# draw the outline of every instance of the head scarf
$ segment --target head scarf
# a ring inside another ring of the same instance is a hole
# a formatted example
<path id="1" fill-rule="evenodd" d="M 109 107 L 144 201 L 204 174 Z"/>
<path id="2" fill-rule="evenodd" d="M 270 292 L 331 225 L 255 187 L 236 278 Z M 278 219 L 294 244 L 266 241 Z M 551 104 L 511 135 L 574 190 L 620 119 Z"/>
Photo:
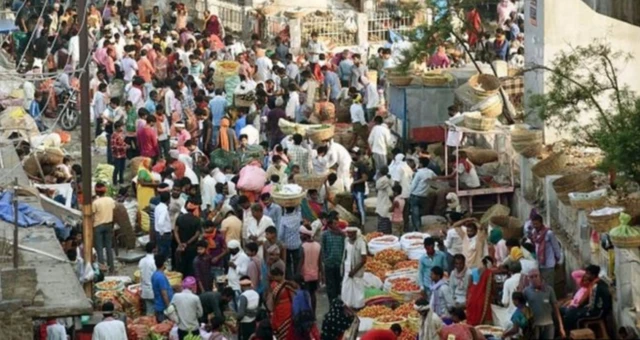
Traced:
<path id="1" fill-rule="evenodd" d="M 236 249 L 240 248 L 240 242 L 236 240 L 230 240 L 227 244 L 227 248 L 230 249 Z"/>
<path id="2" fill-rule="evenodd" d="M 151 167 L 152 163 L 152 159 L 147 157 L 144 157 L 141 162 L 140 165 L 140 166 L 149 171 Z"/>
<path id="3" fill-rule="evenodd" d="M 455 193 L 451 192 L 446 195 L 446 199 L 447 201 L 451 201 L 450 203 L 448 202 L 447 205 L 447 210 L 450 211 L 459 213 L 461 209 L 460 210 L 460 205 L 458 196 Z"/>
<path id="4" fill-rule="evenodd" d="M 517 261 L 524 257 L 522 250 L 521 251 L 520 247 L 513 247 L 510 252 L 510 254 L 509 256 L 512 260 Z"/>
<path id="5" fill-rule="evenodd" d="M 353 315 L 347 315 L 344 310 L 344 302 L 340 299 L 336 297 L 331 304 L 330 310 L 325 316 L 322 326 L 322 339 L 339 339 L 343 334 L 351 325 L 354 319 Z"/>
<path id="6" fill-rule="evenodd" d="M 230 151 L 230 142 L 228 133 L 228 129 L 230 126 L 230 121 L 227 117 L 223 117 L 220 123 L 219 138 L 219 144 L 220 148 L 226 151 Z"/>
<path id="7" fill-rule="evenodd" d="M 106 193 L 107 189 L 106 185 L 103 184 L 103 183 L 99 183 L 95 185 L 95 193 L 98 194 L 102 194 Z"/>
<path id="8" fill-rule="evenodd" d="M 192 276 L 187 276 L 182 282 L 182 288 L 184 289 L 195 290 L 196 286 L 196 281 L 194 277 Z"/>
<path id="9" fill-rule="evenodd" d="M 491 230 L 491 231 L 488 239 L 491 244 L 496 245 L 501 239 L 502 241 L 503 235 L 502 230 L 497 228 L 495 228 Z"/>
<path id="10" fill-rule="evenodd" d="M 579 286 L 580 288 L 582 279 L 586 272 L 585 270 L 581 269 L 573 271 L 571 275 L 578 288 Z"/>

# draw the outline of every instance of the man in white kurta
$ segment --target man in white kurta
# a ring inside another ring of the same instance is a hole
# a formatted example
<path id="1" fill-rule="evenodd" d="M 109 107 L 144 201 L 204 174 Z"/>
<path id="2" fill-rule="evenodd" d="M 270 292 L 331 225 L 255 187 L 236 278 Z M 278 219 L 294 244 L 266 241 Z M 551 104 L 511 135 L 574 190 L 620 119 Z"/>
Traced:
<path id="1" fill-rule="evenodd" d="M 341 293 L 341 297 L 346 306 L 356 309 L 361 309 L 364 305 L 365 282 L 363 278 L 364 272 L 364 266 L 366 262 L 367 250 L 366 244 L 362 236 L 359 228 L 355 227 L 350 227 L 346 230 L 348 238 L 345 243 L 343 280 Z"/>

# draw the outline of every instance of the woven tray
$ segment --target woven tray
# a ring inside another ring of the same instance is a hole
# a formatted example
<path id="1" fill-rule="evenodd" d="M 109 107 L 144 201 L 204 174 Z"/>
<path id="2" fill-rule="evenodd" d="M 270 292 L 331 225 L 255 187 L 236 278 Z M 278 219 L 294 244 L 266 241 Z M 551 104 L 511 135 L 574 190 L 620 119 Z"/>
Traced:
<path id="1" fill-rule="evenodd" d="M 294 180 L 296 184 L 302 187 L 303 189 L 308 190 L 312 189 L 316 190 L 322 187 L 326 180 L 326 176 L 322 175 L 304 175 L 300 174 L 294 176 Z"/>
<path id="2" fill-rule="evenodd" d="M 489 131 L 494 128 L 496 119 L 495 118 L 481 117 L 477 117 L 466 115 L 464 117 L 464 123 L 465 127 L 475 130 L 480 131 Z"/>
<path id="3" fill-rule="evenodd" d="M 413 80 L 413 78 L 414 77 L 410 76 L 390 75 L 388 76 L 387 77 L 387 81 L 391 84 L 395 86 L 407 86 L 411 84 Z"/>
<path id="4" fill-rule="evenodd" d="M 333 138 L 333 137 L 335 133 L 335 125 L 331 125 L 326 128 L 320 129 L 308 129 L 307 131 L 307 135 L 315 144 L 319 144 L 323 142 L 322 141 Z"/>
<path id="5" fill-rule="evenodd" d="M 297 195 L 280 195 L 274 191 L 271 195 L 273 201 L 282 207 L 296 207 L 300 205 L 302 200 L 306 197 L 306 191 L 304 191 Z"/>
<path id="6" fill-rule="evenodd" d="M 620 224 L 619 219 L 620 213 L 615 214 L 600 216 L 594 216 L 588 215 L 587 218 L 589 223 L 595 231 L 601 233 L 605 233 L 609 231 Z"/>
<path id="7" fill-rule="evenodd" d="M 570 204 L 569 193 L 574 192 L 590 192 L 594 190 L 595 186 L 593 182 L 593 176 L 589 173 L 582 173 L 580 174 L 570 175 L 564 176 L 554 181 L 552 184 L 558 198 L 562 203 L 566 204 Z"/>
<path id="8" fill-rule="evenodd" d="M 496 76 L 487 74 L 476 74 L 470 78 L 468 82 L 476 96 L 481 97 L 488 97 L 494 95 L 498 93 L 501 86 L 501 82 Z"/>
<path id="9" fill-rule="evenodd" d="M 560 173 L 564 168 L 567 162 L 567 156 L 562 152 L 557 153 L 553 153 L 548 157 L 539 162 L 531 169 L 534 175 L 540 178 L 544 178 L 546 176 Z"/>
<path id="10" fill-rule="evenodd" d="M 605 205 L 606 201 L 606 196 L 602 196 L 604 197 L 599 197 L 595 198 L 582 200 L 570 199 L 570 203 L 572 207 L 576 209 L 587 210 L 593 210 L 601 208 Z"/>
<path id="11" fill-rule="evenodd" d="M 484 108 L 480 111 L 483 117 L 491 118 L 495 118 L 499 117 L 502 113 L 503 109 L 503 105 L 502 102 L 498 101 L 491 105 L 485 108 Z"/>
<path id="12" fill-rule="evenodd" d="M 489 224 L 502 230 L 503 236 L 505 240 L 513 238 L 520 239 L 523 235 L 523 229 L 522 227 L 523 223 L 517 218 L 509 216 L 495 216 L 490 219 Z"/>
<path id="13" fill-rule="evenodd" d="M 620 237 L 610 236 L 611 243 L 616 247 L 621 248 L 636 248 L 640 247 L 640 237 Z"/>

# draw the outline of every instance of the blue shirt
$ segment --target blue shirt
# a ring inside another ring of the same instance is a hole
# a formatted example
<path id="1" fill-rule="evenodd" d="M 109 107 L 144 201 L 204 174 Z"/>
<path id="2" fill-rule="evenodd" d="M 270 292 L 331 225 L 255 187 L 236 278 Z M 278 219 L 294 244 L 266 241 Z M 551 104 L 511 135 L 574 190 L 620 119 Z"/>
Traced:
<path id="1" fill-rule="evenodd" d="M 216 194 L 213 200 L 213 206 L 216 207 L 219 203 L 224 202 L 225 198 L 226 197 L 222 194 L 218 193 L 219 194 Z"/>
<path id="2" fill-rule="evenodd" d="M 165 303 L 162 296 L 161 291 L 164 290 L 167 292 L 169 301 L 171 301 L 173 296 L 173 291 L 170 284 L 168 279 L 164 273 L 160 271 L 156 270 L 152 275 L 151 280 L 152 287 L 154 295 L 154 307 L 156 312 L 162 312 L 168 307 Z"/>
<path id="3" fill-rule="evenodd" d="M 213 125 L 219 127 L 221 120 L 224 116 L 227 105 L 227 102 L 224 96 L 216 96 L 210 100 L 209 104 L 209 108 L 211 113 Z"/>
<path id="4" fill-rule="evenodd" d="M 338 76 L 335 72 L 327 71 L 325 75 L 324 84 L 325 87 L 329 87 L 330 89 L 330 99 L 332 100 L 336 99 L 339 95 L 341 90 L 341 86 L 340 81 Z"/>
<path id="5" fill-rule="evenodd" d="M 274 223 L 274 225 L 278 231 L 278 233 L 281 233 L 280 228 L 281 219 L 282 215 L 282 209 L 278 204 L 272 203 L 269 206 L 264 208 L 264 214 L 271 218 Z"/>
<path id="6" fill-rule="evenodd" d="M 35 100 L 32 100 L 30 105 L 29 114 L 35 119 L 39 119 L 40 117 L 41 112 L 40 111 L 40 107 L 39 103 Z"/>
<path id="7" fill-rule="evenodd" d="M 289 250 L 295 250 L 300 248 L 302 243 L 300 237 L 299 229 L 302 224 L 302 217 L 301 213 L 300 208 L 296 208 L 294 212 L 290 214 L 283 214 L 281 221 L 281 227 L 278 233 L 279 238 L 283 243 L 285 247 Z"/>
<path id="8" fill-rule="evenodd" d="M 237 137 L 239 138 L 240 134 L 240 132 L 246 125 L 246 115 L 237 119 L 235 125 L 235 132 Z"/>
<path id="9" fill-rule="evenodd" d="M 432 284 L 431 277 L 431 269 L 436 266 L 438 266 L 444 270 L 446 267 L 446 257 L 444 253 L 438 250 L 437 249 L 432 257 L 430 257 L 426 254 L 422 256 L 419 262 L 418 275 L 419 283 L 425 292 L 429 292 Z"/>
<path id="10" fill-rule="evenodd" d="M 352 60 L 350 59 L 343 59 L 339 64 L 338 69 L 338 73 L 341 80 L 345 81 L 349 81 L 351 77 L 351 72 L 353 65 L 354 65 Z"/>
<path id="11" fill-rule="evenodd" d="M 150 114 L 155 114 L 156 110 L 156 104 L 152 99 L 148 99 L 145 104 L 145 108 L 149 111 Z"/>

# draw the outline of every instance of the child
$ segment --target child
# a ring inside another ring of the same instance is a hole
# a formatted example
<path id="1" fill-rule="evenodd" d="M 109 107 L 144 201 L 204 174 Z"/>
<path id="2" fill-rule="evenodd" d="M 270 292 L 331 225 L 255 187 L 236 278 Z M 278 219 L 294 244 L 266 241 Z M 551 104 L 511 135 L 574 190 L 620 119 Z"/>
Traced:
<path id="1" fill-rule="evenodd" d="M 514 292 L 512 295 L 512 300 L 516 308 L 511 317 L 512 326 L 503 334 L 503 338 L 523 336 L 527 338 L 532 327 L 533 315 L 529 307 L 526 306 L 526 298 L 522 292 Z"/>
<path id="2" fill-rule="evenodd" d="M 124 185 L 124 173 L 126 158 L 126 152 L 129 147 L 125 142 L 123 130 L 123 124 L 120 120 L 114 124 L 114 132 L 111 138 L 111 151 L 113 159 L 114 168 L 112 177 L 113 185 L 116 186 L 117 184 Z"/>
<path id="3" fill-rule="evenodd" d="M 47 129 L 46 128 L 43 123 L 41 117 L 41 113 L 40 102 L 42 99 L 42 94 L 40 91 L 36 91 L 34 95 L 34 99 L 31 102 L 29 110 L 29 114 L 31 115 L 35 122 L 40 132 L 41 132 Z"/>
<path id="4" fill-rule="evenodd" d="M 309 228 L 305 226 L 300 226 L 300 236 L 302 243 L 302 249 L 300 263 L 298 270 L 299 273 L 301 273 L 304 280 L 304 285 L 311 298 L 312 309 L 315 316 L 316 304 L 316 291 L 322 276 L 322 266 L 321 245 L 313 239 L 313 231 Z"/>
<path id="5" fill-rule="evenodd" d="M 223 275 L 224 271 L 223 266 L 223 262 L 226 250 L 226 243 L 223 234 L 215 226 L 214 221 L 205 221 L 203 238 L 207 243 L 207 252 L 211 259 L 211 271 L 212 279 L 215 280 L 219 276 Z"/>
<path id="6" fill-rule="evenodd" d="M 207 253 L 208 243 L 206 240 L 201 240 L 196 243 L 197 251 L 197 255 L 194 261 L 194 276 L 197 283 L 198 293 L 202 293 L 204 292 L 211 291 L 213 286 L 213 279 L 211 273 L 212 264 L 212 260 L 211 256 Z"/>
<path id="7" fill-rule="evenodd" d="M 399 237 L 403 234 L 404 230 L 403 214 L 405 205 L 405 199 L 401 196 L 402 188 L 400 185 L 394 185 L 392 189 L 393 193 L 393 200 L 391 221 L 392 223 L 392 234 Z"/>
<path id="8" fill-rule="evenodd" d="M 264 253 L 263 259 L 268 259 L 268 249 L 272 246 L 277 246 L 279 249 L 280 259 L 284 262 L 286 258 L 286 250 L 284 246 L 280 240 L 278 240 L 276 227 L 272 226 L 268 226 L 265 231 L 265 236 L 266 240 L 263 245 Z"/>

